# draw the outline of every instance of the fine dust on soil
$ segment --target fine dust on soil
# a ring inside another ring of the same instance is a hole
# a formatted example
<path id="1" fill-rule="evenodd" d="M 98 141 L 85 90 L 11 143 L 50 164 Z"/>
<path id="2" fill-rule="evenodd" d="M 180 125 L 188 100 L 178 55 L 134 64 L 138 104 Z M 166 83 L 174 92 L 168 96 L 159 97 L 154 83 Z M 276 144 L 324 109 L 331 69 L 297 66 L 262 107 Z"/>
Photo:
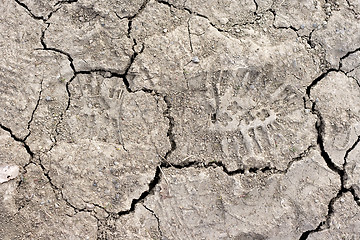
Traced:
<path id="1" fill-rule="evenodd" d="M 360 2 L 355 0 L 272 0 L 222 0 L 218 1 L 170 0 L 55 0 L 0 0 L 0 105 L 0 239 L 238 239 L 360 239 L 360 47 Z"/>

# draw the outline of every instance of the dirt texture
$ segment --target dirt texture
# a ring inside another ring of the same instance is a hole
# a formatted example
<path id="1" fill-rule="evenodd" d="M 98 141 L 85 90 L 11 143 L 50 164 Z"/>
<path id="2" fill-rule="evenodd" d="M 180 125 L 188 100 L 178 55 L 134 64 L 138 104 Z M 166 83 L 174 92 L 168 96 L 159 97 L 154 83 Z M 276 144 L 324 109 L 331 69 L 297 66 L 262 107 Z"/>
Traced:
<path id="1" fill-rule="evenodd" d="M 0 0 L 0 190 L 0 239 L 235 239 L 239 240 L 256 239 L 360 239 L 360 2 L 355 0 L 290 0 L 241 0 L 202 1 L 186 0 L 98 0 Z"/>

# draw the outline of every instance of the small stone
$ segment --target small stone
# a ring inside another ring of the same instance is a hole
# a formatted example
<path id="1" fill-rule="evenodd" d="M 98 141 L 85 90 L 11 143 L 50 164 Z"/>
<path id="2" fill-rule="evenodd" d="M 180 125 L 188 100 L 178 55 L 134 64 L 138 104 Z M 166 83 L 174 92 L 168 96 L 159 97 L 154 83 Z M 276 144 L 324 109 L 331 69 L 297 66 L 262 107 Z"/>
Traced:
<path id="1" fill-rule="evenodd" d="M 19 167 L 15 165 L 8 165 L 4 166 L 0 166 L 0 183 L 3 183 L 11 180 L 12 179 L 16 178 L 19 174 Z"/>
<path id="2" fill-rule="evenodd" d="M 106 78 L 110 78 L 112 76 L 111 72 L 105 72 L 104 77 Z"/>
<path id="3" fill-rule="evenodd" d="M 46 96 L 45 99 L 47 101 L 51 101 L 53 99 L 49 96 Z"/>
<path id="4" fill-rule="evenodd" d="M 306 28 L 305 27 L 305 25 L 303 24 L 299 27 L 302 29 Z"/>
<path id="5" fill-rule="evenodd" d="M 94 209 L 94 205 L 89 203 L 87 203 L 86 206 L 87 209 Z"/>
<path id="6" fill-rule="evenodd" d="M 228 23 L 229 21 L 229 19 L 227 18 L 222 18 L 219 20 L 220 24 L 224 25 Z"/>
<path id="7" fill-rule="evenodd" d="M 238 29 L 236 29 L 235 32 L 238 33 L 241 31 Z"/>
<path id="8" fill-rule="evenodd" d="M 167 33 L 168 31 L 165 27 L 163 30 L 163 33 Z"/>
<path id="9" fill-rule="evenodd" d="M 192 62 L 195 63 L 199 63 L 200 61 L 198 57 L 196 56 L 195 55 L 192 59 Z"/>

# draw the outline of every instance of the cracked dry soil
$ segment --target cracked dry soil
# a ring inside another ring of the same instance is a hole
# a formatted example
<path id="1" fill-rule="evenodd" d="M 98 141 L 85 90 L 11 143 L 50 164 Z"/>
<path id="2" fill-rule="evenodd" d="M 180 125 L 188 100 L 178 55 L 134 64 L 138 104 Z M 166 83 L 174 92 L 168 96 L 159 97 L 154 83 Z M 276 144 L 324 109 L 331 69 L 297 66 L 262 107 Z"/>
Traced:
<path id="1" fill-rule="evenodd" d="M 360 239 L 360 2 L 355 0 L 304 0 L 300 1 L 266 0 L 200 0 L 106 0 L 0 0 L 0 105 L 0 239 L 255 239 Z"/>

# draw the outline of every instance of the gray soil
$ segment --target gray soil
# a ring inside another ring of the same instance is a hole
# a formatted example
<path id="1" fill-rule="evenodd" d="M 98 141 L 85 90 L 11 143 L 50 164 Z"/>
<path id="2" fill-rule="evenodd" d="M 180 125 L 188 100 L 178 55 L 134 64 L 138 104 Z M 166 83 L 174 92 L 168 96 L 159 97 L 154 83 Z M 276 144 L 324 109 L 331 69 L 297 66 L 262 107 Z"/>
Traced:
<path id="1" fill-rule="evenodd" d="M 291 239 L 360 239 L 360 2 L 355 0 L 262 0 L 178 0 L 63 0 L 0 0 L 0 239 L 235 239 L 240 240 Z"/>

